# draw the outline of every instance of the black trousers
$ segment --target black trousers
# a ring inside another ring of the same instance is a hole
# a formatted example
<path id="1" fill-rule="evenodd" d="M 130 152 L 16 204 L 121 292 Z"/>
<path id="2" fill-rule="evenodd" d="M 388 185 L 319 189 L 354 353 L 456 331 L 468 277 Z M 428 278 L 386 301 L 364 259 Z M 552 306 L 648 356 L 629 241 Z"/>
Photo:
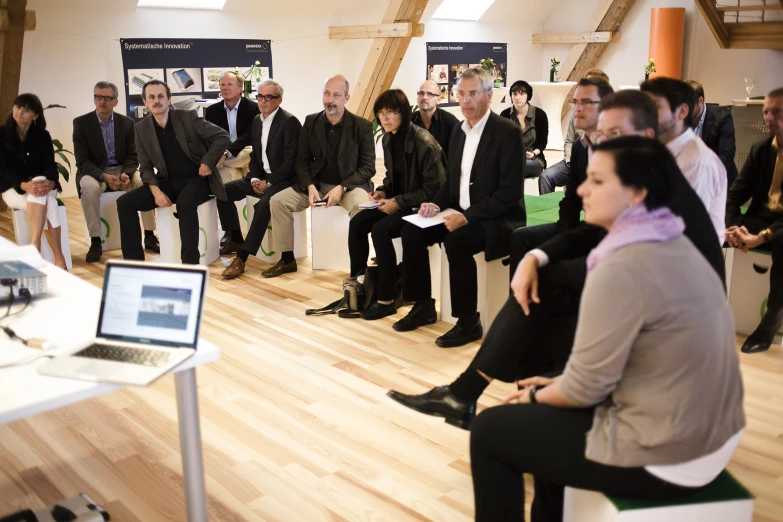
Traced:
<path id="1" fill-rule="evenodd" d="M 556 224 L 545 224 L 534 226 L 516 228 L 512 234 L 510 250 L 510 277 L 512 280 L 518 265 L 527 253 L 556 236 Z"/>
<path id="2" fill-rule="evenodd" d="M 403 301 L 421 301 L 431 297 L 431 275 L 427 248 L 433 244 L 443 242 L 449 263 L 452 316 L 459 318 L 472 315 L 477 311 L 477 269 L 473 256 L 485 250 L 486 236 L 484 226 L 480 223 L 468 224 L 452 232 L 448 231 L 444 225 L 423 228 L 407 223 L 403 227 L 401 233 L 403 245 Z"/>
<path id="3" fill-rule="evenodd" d="M 369 243 L 368 234 L 372 234 L 373 243 L 376 254 L 376 261 L 378 268 L 378 299 L 382 301 L 392 300 L 396 298 L 395 288 L 397 269 L 397 258 L 392 239 L 400 237 L 403 226 L 407 222 L 402 219 L 412 212 L 402 209 L 390 215 L 384 213 L 377 209 L 368 209 L 356 214 L 350 221 L 348 243 L 352 278 L 358 275 L 366 269 L 369 252 Z"/>
<path id="4" fill-rule="evenodd" d="M 290 183 L 277 183 L 268 188 L 264 194 L 260 196 L 253 191 L 250 179 L 245 178 L 224 184 L 227 196 L 226 201 L 218 201 L 217 206 L 222 228 L 226 231 L 240 230 L 240 223 L 235 202 L 243 199 L 247 196 L 253 196 L 260 199 L 254 206 L 254 215 L 249 227 L 242 249 L 253 254 L 258 252 L 270 222 L 271 214 L 269 202 L 272 196 L 291 186 Z"/>
<path id="5" fill-rule="evenodd" d="M 539 270 L 539 292 L 540 304 L 532 303 L 527 317 L 512 294 L 495 319 L 480 348 L 469 367 L 504 382 L 512 382 L 519 377 L 528 377 L 544 372 L 558 371 L 563 369 L 572 349 L 576 322 L 571 319 L 578 314 L 579 303 L 586 276 L 585 257 L 545 266 Z M 549 342 L 542 342 L 545 337 Z"/>
<path id="6" fill-rule="evenodd" d="M 199 264 L 199 252 L 198 248 L 199 236 L 197 207 L 209 199 L 211 191 L 207 177 L 173 177 L 158 186 L 177 207 L 181 244 L 181 259 L 183 264 Z M 121 246 L 124 259 L 133 260 L 145 260 L 139 221 L 138 212 L 152 210 L 158 207 L 148 185 L 124 193 L 116 202 L 121 233 Z"/>
<path id="7" fill-rule="evenodd" d="M 674 498 L 693 492 L 694 488 L 686 488 L 668 483 L 650 474 L 643 467 L 623 468 L 601 464 L 585 459 L 586 434 L 593 424 L 593 409 L 567 409 L 535 404 L 512 404 L 487 409 L 473 421 L 470 441 L 471 463 L 474 490 L 476 522 L 524 522 L 524 493 L 523 472 L 534 475 L 534 498 L 531 511 L 531 522 L 561 522 L 563 515 L 564 486 L 568 486 L 607 493 L 613 495 L 655 500 Z"/>
<path id="8" fill-rule="evenodd" d="M 769 242 L 762 245 L 761 248 L 765 248 L 771 250 L 772 254 L 772 265 L 770 269 L 770 293 L 768 298 L 767 309 L 772 309 L 777 310 L 783 308 L 783 230 L 780 230 L 774 234 Z M 742 223 L 749 232 L 755 234 L 765 229 L 774 223 L 783 220 L 783 218 L 772 213 L 766 213 L 752 216 L 744 215 Z"/>

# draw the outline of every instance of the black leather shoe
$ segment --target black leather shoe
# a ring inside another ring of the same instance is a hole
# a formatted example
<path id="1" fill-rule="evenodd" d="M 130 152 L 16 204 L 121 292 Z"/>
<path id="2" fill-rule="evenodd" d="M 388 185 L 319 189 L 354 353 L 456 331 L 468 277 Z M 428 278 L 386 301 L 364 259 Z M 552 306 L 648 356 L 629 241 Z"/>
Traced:
<path id="1" fill-rule="evenodd" d="M 159 241 L 157 237 L 153 235 L 146 235 L 144 241 L 144 245 L 145 249 L 154 253 L 160 254 L 160 248 Z"/>
<path id="2" fill-rule="evenodd" d="M 769 350 L 776 335 L 783 325 L 783 309 L 770 308 L 766 312 L 760 323 L 756 329 L 746 340 L 741 349 L 742 353 L 757 353 Z"/>
<path id="3" fill-rule="evenodd" d="M 102 255 L 102 245 L 99 243 L 92 242 L 90 246 L 86 255 L 86 262 L 91 263 L 99 261 Z"/>
<path id="4" fill-rule="evenodd" d="M 395 314 L 397 310 L 397 308 L 393 302 L 390 304 L 381 304 L 376 301 L 371 306 L 366 309 L 361 311 L 360 314 L 361 318 L 368 320 L 377 320 Z"/>
<path id="5" fill-rule="evenodd" d="M 399 332 L 411 331 L 416 329 L 421 326 L 437 323 L 437 314 L 435 307 L 434 300 L 430 298 L 428 300 L 416 303 L 406 317 L 397 322 L 393 325 L 393 329 Z"/>
<path id="6" fill-rule="evenodd" d="M 771 346 L 771 342 L 761 340 L 754 338 L 752 335 L 747 338 L 742 347 L 741 351 L 748 354 L 755 353 L 763 352 L 769 350 Z"/>
<path id="7" fill-rule="evenodd" d="M 474 341 L 480 340 L 483 335 L 483 328 L 478 316 L 475 323 L 467 326 L 462 319 L 458 320 L 457 324 L 447 333 L 437 338 L 435 342 L 439 346 L 443 348 L 459 347 Z"/>
<path id="8" fill-rule="evenodd" d="M 405 406 L 421 413 L 445 418 L 446 423 L 468 430 L 476 412 L 476 402 L 468 403 L 458 400 L 451 392 L 448 386 L 439 386 L 422 395 L 408 395 L 392 390 L 387 393 L 390 398 Z"/>

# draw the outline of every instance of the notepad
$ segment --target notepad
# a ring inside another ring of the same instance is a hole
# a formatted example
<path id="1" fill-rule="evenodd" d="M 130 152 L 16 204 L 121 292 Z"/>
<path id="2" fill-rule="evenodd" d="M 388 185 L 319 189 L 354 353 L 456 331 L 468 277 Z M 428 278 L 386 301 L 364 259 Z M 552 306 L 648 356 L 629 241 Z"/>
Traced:
<path id="1" fill-rule="evenodd" d="M 415 214 L 403 217 L 403 219 L 421 228 L 428 228 L 443 223 L 446 216 L 459 213 L 456 209 L 447 209 L 431 217 L 425 217 Z"/>
<path id="2" fill-rule="evenodd" d="M 359 204 L 357 208 L 364 209 L 373 209 L 382 206 L 382 205 L 383 204 L 370 201 L 367 201 L 369 202 Z"/>

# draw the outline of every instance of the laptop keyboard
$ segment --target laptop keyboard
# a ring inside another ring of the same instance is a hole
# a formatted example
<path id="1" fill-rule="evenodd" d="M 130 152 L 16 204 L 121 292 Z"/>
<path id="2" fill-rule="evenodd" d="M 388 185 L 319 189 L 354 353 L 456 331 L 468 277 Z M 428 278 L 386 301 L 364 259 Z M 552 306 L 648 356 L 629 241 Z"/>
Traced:
<path id="1" fill-rule="evenodd" d="M 83 357 L 123 362 L 155 367 L 159 367 L 164 365 L 169 361 L 173 354 L 169 352 L 162 351 L 128 347 L 122 347 L 100 344 L 94 344 L 72 355 Z"/>

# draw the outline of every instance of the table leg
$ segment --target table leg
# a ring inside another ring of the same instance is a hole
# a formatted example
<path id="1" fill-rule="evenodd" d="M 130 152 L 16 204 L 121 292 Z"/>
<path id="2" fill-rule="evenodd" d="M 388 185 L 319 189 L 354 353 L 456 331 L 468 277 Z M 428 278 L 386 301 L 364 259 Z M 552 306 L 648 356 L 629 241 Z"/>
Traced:
<path id="1" fill-rule="evenodd" d="M 187 518 L 189 522 L 208 522 L 205 484 L 197 391 L 195 369 L 188 369 L 175 374 L 181 449 L 183 465 L 183 474 L 187 511 Z"/>

